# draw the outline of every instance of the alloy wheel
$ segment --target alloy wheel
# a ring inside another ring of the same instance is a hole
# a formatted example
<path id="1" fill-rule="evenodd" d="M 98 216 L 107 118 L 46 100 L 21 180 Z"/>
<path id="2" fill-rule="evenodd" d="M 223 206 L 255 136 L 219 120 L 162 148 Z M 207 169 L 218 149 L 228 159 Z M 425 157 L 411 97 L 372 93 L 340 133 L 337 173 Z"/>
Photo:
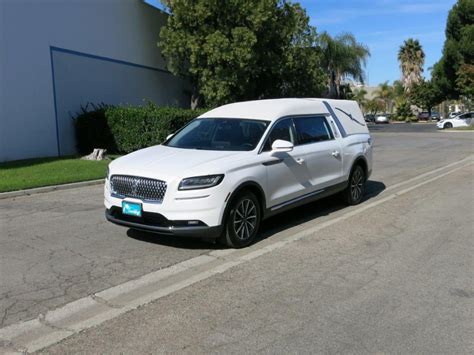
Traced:
<path id="1" fill-rule="evenodd" d="M 358 201 L 362 194 L 364 181 L 363 180 L 363 175 L 361 170 L 360 169 L 356 169 L 353 174 L 352 177 L 350 184 L 350 191 L 353 201 Z"/>
<path id="2" fill-rule="evenodd" d="M 233 224 L 234 231 L 240 240 L 245 240 L 249 238 L 252 234 L 256 228 L 257 224 L 257 208 L 253 201 L 249 199 L 243 199 L 239 204 L 235 210 Z"/>

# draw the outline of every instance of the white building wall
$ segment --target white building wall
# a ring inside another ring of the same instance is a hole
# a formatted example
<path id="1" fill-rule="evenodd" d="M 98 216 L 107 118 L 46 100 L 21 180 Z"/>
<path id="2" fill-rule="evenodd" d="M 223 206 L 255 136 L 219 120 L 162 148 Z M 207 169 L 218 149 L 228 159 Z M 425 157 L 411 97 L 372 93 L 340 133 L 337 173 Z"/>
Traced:
<path id="1" fill-rule="evenodd" d="M 139 0 L 0 0 L 0 161 L 21 159 L 35 157 L 73 154 L 75 150 L 72 116 L 88 103 L 127 104 L 140 104 L 145 99 L 150 99 L 158 104 L 186 106 L 189 102 L 186 92 L 186 83 L 174 77 L 165 70 L 165 64 L 157 47 L 160 27 L 166 20 L 165 14 Z"/>

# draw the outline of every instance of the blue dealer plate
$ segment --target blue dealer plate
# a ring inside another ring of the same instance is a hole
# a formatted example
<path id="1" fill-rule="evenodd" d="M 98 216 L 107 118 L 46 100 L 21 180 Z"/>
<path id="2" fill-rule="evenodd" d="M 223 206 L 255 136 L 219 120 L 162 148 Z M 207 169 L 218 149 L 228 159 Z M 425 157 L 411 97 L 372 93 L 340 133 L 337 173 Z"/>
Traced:
<path id="1" fill-rule="evenodd" d="M 122 201 L 122 212 L 123 214 L 137 217 L 141 217 L 142 215 L 142 208 L 141 204 Z"/>

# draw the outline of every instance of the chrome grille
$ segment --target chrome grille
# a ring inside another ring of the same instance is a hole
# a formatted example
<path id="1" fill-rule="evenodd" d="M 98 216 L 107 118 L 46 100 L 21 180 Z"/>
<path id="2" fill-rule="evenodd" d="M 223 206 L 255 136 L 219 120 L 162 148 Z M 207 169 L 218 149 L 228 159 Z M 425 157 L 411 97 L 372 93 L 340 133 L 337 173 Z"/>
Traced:
<path id="1" fill-rule="evenodd" d="M 111 188 L 113 194 L 119 197 L 130 197 L 152 202 L 162 202 L 167 188 L 166 182 L 159 180 L 141 177 L 122 175 L 113 175 L 110 180 Z"/>

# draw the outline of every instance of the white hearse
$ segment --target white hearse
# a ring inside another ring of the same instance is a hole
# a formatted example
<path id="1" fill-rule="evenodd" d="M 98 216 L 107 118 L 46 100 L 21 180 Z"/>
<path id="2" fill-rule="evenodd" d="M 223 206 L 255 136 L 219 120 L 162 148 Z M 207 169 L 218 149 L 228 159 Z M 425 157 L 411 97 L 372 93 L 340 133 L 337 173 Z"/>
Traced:
<path id="1" fill-rule="evenodd" d="M 105 187 L 106 218 L 111 222 L 134 229 L 144 230 L 166 235 L 189 236 L 219 239 L 231 247 L 244 247 L 254 240 L 263 219 L 291 208 L 339 192 L 349 205 L 361 203 L 364 193 L 364 185 L 372 171 L 372 141 L 362 114 L 356 101 L 317 99 L 308 99 L 263 100 L 234 103 L 216 108 L 200 116 L 168 138 L 163 144 L 140 150 L 114 160 L 109 166 Z"/>

